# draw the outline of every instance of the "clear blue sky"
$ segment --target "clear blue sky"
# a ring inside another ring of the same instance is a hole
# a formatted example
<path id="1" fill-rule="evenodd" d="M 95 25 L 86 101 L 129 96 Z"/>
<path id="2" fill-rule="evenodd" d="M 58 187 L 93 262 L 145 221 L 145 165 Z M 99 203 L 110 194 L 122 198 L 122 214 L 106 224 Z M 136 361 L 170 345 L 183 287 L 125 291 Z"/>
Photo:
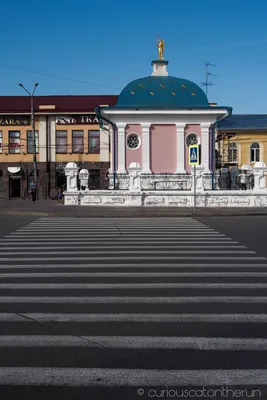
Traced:
<path id="1" fill-rule="evenodd" d="M 17 84 L 21 81 L 29 90 L 35 81 L 39 82 L 38 95 L 66 94 L 117 94 L 131 80 L 151 74 L 151 60 L 157 58 L 156 33 L 165 39 L 165 59 L 169 60 L 168 68 L 170 75 L 186 78 L 200 84 L 205 78 L 205 60 L 217 65 L 210 70 L 219 77 L 210 77 L 215 85 L 209 88 L 209 101 L 233 107 L 235 113 L 267 113 L 266 97 L 267 87 L 267 33 L 266 26 L 267 4 L 266 0 L 226 0 L 222 2 L 207 0 L 152 0 L 104 0 L 100 1 L 80 0 L 47 0 L 43 2 L 24 0 L 10 0 L 1 3 L 1 24 L 0 95 L 17 95 L 24 94 Z M 59 79 L 65 77 L 70 79 Z"/>

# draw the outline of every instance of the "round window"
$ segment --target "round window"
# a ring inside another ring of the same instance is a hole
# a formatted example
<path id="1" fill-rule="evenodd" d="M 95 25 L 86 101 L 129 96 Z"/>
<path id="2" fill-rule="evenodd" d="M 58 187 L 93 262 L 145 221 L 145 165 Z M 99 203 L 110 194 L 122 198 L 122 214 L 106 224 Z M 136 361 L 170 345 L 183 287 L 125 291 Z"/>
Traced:
<path id="1" fill-rule="evenodd" d="M 127 144 L 128 148 L 133 149 L 137 149 L 140 145 L 140 139 L 139 135 L 135 133 L 132 133 L 127 136 Z"/>
<path id="2" fill-rule="evenodd" d="M 190 133 L 186 138 L 186 143 L 187 147 L 191 146 L 192 145 L 197 145 L 198 143 L 198 136 L 194 133 Z"/>

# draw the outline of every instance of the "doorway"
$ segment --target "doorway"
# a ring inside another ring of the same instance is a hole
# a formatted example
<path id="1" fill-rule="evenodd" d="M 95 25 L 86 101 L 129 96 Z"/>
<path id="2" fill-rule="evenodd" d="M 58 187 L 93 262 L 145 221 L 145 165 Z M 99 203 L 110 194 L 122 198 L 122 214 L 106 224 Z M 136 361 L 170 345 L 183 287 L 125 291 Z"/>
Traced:
<path id="1" fill-rule="evenodd" d="M 9 177 L 9 197 L 12 198 L 20 198 L 21 196 L 21 176 L 15 176 L 13 177 Z"/>

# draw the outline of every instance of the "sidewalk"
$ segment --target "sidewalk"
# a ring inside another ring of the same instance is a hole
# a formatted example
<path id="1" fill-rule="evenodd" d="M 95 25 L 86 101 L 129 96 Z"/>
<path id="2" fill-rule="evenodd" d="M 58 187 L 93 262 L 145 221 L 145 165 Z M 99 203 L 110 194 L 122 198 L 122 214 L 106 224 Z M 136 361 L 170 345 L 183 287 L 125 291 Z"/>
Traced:
<path id="1" fill-rule="evenodd" d="M 106 218 L 113 217 L 162 217 L 207 216 L 236 216 L 267 215 L 267 207 L 261 208 L 197 208 L 194 215 L 194 208 L 189 208 L 175 207 L 171 208 L 159 207 L 109 207 L 69 206 L 65 206 L 54 201 L 48 200 L 41 200 L 34 204 L 27 200 L 0 200 L 0 215 L 28 215 L 44 217 L 48 216 L 53 217 L 102 217 Z"/>

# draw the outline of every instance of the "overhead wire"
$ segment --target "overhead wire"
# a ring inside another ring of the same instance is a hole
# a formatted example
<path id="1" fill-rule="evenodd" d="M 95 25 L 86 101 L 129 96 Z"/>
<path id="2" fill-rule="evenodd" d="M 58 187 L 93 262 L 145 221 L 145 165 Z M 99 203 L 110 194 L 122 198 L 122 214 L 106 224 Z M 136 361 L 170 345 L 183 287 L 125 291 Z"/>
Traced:
<path id="1" fill-rule="evenodd" d="M 9 65 L 8 65 L 1 63 L 0 62 L 0 67 L 8 68 L 36 74 L 54 78 L 64 80 L 80 83 L 89 85 L 118 90 L 122 90 L 120 89 L 122 88 L 114 87 L 107 85 L 98 84 L 93 82 L 85 81 L 68 77 L 65 77 L 52 74 L 46 73 L 39 71 L 32 70 L 25 68 Z"/>

